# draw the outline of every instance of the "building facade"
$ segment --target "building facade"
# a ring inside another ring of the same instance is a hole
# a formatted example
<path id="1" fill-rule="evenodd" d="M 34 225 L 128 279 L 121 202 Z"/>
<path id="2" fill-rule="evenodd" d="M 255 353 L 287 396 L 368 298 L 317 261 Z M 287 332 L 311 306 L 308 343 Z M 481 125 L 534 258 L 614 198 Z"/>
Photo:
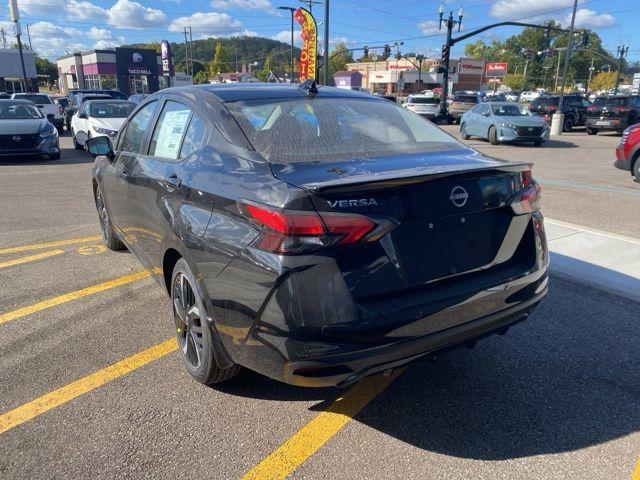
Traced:
<path id="1" fill-rule="evenodd" d="M 114 49 L 98 50 L 72 54 L 61 57 L 57 60 L 60 87 L 62 93 L 68 94 L 69 90 L 76 88 L 85 89 L 115 89 L 127 95 L 138 93 L 152 93 L 169 86 L 167 78 L 163 76 L 161 55 L 150 49 L 126 48 L 118 47 Z"/>
<path id="2" fill-rule="evenodd" d="M 34 52 L 25 48 L 23 50 L 23 56 L 28 84 L 25 89 L 19 51 L 11 48 L 0 49 L 0 91 L 8 93 L 12 93 L 28 91 L 35 92 L 39 92 L 36 70 Z"/>

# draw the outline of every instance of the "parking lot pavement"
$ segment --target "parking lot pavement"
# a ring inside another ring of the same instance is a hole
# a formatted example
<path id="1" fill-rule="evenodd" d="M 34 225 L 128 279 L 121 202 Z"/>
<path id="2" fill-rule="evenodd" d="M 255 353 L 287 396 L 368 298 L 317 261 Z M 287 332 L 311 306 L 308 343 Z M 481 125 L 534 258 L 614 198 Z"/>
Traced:
<path id="1" fill-rule="evenodd" d="M 534 163 L 534 176 L 543 183 L 543 212 L 547 217 L 596 229 L 640 238 L 640 224 L 637 220 L 637 213 L 640 209 L 640 183 L 635 183 L 630 173 L 617 169 L 613 165 L 615 158 L 615 148 L 620 140 L 620 134 L 610 133 L 588 136 L 582 127 L 554 138 L 541 147 L 529 145 L 492 145 L 485 141 L 473 137 L 465 143 L 488 155 L 511 161 L 525 161 Z M 450 125 L 442 128 L 459 138 L 459 125 Z"/>
<path id="2" fill-rule="evenodd" d="M 481 340 L 473 350 L 461 349 L 442 355 L 436 362 L 418 361 L 394 378 L 371 379 L 380 389 L 305 389 L 284 385 L 247 371 L 228 383 L 212 389 L 193 382 L 184 370 L 172 340 L 172 316 L 165 292 L 146 275 L 130 253 L 103 251 L 96 240 L 98 228 L 91 197 L 89 167 L 80 153 L 63 151 L 65 162 L 0 165 L 0 205 L 9 202 L 8 215 L 0 215 L 0 420 L 0 478 L 239 478 L 266 471 L 269 478 L 426 478 L 629 479 L 640 454 L 640 389 L 637 378 L 640 365 L 640 304 L 558 278 L 551 278 L 550 294 L 536 313 L 506 334 Z"/>

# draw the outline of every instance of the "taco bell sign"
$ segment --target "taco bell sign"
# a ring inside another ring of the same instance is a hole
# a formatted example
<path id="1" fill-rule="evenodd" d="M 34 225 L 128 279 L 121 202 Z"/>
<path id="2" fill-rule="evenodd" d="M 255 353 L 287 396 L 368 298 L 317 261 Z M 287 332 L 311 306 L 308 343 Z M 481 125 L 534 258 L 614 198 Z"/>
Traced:
<path id="1" fill-rule="evenodd" d="M 173 76 L 173 68 L 171 50 L 169 42 L 166 40 L 161 41 L 161 55 L 162 71 L 164 76 Z"/>

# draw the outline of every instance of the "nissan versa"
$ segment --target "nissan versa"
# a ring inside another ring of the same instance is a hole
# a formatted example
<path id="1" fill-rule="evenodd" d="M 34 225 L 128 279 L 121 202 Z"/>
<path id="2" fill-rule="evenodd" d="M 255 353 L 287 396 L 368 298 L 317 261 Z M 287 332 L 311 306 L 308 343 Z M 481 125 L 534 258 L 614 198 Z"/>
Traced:
<path id="1" fill-rule="evenodd" d="M 358 379 L 458 345 L 472 345 L 479 337 L 495 332 L 504 333 L 512 324 L 527 317 L 547 293 L 548 250 L 539 206 L 540 187 L 531 174 L 531 164 L 500 161 L 480 155 L 419 116 L 385 100 L 350 90 L 318 87 L 310 81 L 301 85 L 231 84 L 169 88 L 145 98 L 131 114 L 115 140 L 98 136 L 87 141 L 87 150 L 94 156 L 93 187 L 104 240 L 110 249 L 129 248 L 171 296 L 178 344 L 189 373 L 206 385 L 231 378 L 244 366 L 287 383 L 303 386 L 344 386 Z"/>

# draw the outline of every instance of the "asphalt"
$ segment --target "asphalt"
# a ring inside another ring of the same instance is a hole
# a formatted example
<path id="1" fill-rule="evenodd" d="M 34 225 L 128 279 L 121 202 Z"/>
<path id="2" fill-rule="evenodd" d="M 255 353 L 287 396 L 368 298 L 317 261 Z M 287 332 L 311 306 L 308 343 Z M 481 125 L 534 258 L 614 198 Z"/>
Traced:
<path id="1" fill-rule="evenodd" d="M 549 295 L 536 313 L 504 335 L 487 338 L 471 350 L 460 349 L 441 356 L 437 362 L 420 361 L 412 365 L 292 474 L 292 478 L 553 479 L 629 479 L 640 456 L 640 304 L 593 288 L 552 276 Z M 123 478 L 240 478 L 345 392 L 334 389 L 305 389 L 288 386 L 247 371 L 227 384 L 212 389 L 189 379 L 175 351 L 0 434 L 0 479 Z M 172 336 L 170 304 L 161 288 L 146 278 L 0 324 L 0 415 Z M 0 163 L 0 248 L 97 235 L 97 219 L 90 194 L 90 159 L 68 148 L 71 140 L 64 136 L 62 161 Z M 89 241 L 60 247 L 62 254 L 0 269 L 0 313 L 138 271 L 142 268 L 129 253 L 102 252 L 99 248 L 79 249 L 99 242 Z M 537 176 L 573 181 L 568 169 L 552 167 L 573 162 L 573 150 L 590 159 L 589 149 L 529 148 L 500 146 L 499 155 L 514 158 L 535 151 Z M 576 187 L 545 187 L 544 212 L 550 217 L 580 223 L 566 209 L 562 194 L 585 199 Z M 585 208 L 599 203 L 613 217 L 626 214 L 618 205 L 629 196 L 591 189 Z M 615 171 L 606 158 L 610 176 L 596 181 L 613 189 L 638 187 L 622 172 Z M 595 137 L 603 152 L 612 151 L 618 138 Z M 45 249 L 0 255 L 0 262 L 49 250 Z M 618 220 L 609 220 L 596 228 L 615 232 Z M 594 138 L 576 134 L 571 143 L 591 142 Z M 617 233 L 633 236 L 635 224 L 620 229 Z"/>

